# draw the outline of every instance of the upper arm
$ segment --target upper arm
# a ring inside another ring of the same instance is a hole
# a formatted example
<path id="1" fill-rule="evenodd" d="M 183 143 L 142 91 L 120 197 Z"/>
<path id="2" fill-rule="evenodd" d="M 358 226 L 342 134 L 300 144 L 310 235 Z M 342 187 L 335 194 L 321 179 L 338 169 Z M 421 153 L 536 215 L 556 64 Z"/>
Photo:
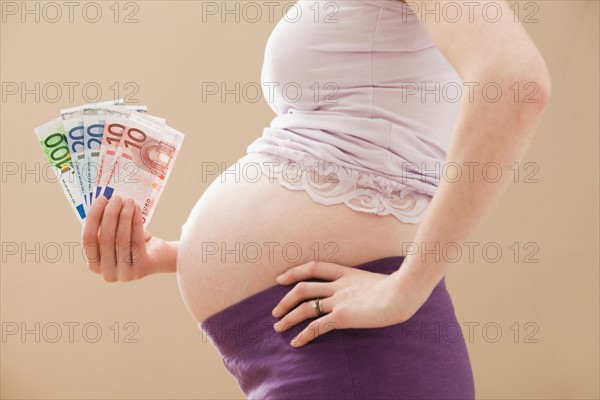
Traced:
<path id="1" fill-rule="evenodd" d="M 533 78 L 543 88 L 549 91 L 550 80 L 546 65 L 538 49 L 520 22 L 516 20 L 513 12 L 504 0 L 456 1 L 452 0 L 414 1 L 406 0 L 406 7 L 413 12 L 425 27 L 440 51 L 461 77 L 465 80 L 496 74 L 500 79 L 504 76 Z"/>

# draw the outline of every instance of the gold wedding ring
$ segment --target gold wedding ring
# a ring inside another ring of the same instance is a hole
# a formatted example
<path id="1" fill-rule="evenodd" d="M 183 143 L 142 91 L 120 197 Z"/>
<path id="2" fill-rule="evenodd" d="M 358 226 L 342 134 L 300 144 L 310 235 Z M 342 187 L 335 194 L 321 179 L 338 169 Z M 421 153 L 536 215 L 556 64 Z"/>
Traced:
<path id="1" fill-rule="evenodd" d="M 318 316 L 320 317 L 324 315 L 326 315 L 325 314 L 322 309 L 322 298 L 318 298 L 314 300 L 312 304 L 312 308 L 316 311 Z"/>

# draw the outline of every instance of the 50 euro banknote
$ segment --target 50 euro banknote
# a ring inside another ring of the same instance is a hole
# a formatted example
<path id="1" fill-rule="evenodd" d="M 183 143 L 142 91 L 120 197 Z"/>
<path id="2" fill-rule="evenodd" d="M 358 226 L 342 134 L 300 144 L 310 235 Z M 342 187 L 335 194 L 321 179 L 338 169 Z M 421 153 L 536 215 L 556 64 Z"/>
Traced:
<path id="1" fill-rule="evenodd" d="M 132 198 L 141 209 L 145 227 L 148 224 L 170 176 L 184 139 L 184 134 L 166 125 L 163 120 L 136 112 L 131 112 L 121 135 L 119 143 L 115 150 L 112 170 L 121 172 L 119 176 L 110 174 L 105 191 L 110 189 L 109 197 L 116 194 L 124 198 Z M 129 173 L 123 174 L 123 170 Z"/>

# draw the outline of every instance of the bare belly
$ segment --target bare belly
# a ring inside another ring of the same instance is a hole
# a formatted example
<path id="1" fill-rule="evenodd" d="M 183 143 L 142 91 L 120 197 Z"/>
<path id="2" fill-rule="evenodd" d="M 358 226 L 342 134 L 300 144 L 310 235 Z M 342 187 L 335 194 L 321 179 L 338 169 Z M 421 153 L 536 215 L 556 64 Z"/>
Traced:
<path id="1" fill-rule="evenodd" d="M 402 243 L 412 241 L 419 225 L 403 223 L 391 215 L 381 216 L 353 210 L 343 204 L 327 206 L 314 202 L 306 192 L 289 190 L 265 176 L 257 182 L 226 175 L 227 179 L 223 182 L 218 177 L 208 188 L 195 205 L 182 232 L 177 262 L 177 278 L 183 300 L 193 317 L 199 322 L 225 308 L 277 283 L 276 276 L 293 266 L 316 260 L 351 266 L 386 257 L 404 255 Z M 238 168 L 248 160 L 241 158 Z"/>

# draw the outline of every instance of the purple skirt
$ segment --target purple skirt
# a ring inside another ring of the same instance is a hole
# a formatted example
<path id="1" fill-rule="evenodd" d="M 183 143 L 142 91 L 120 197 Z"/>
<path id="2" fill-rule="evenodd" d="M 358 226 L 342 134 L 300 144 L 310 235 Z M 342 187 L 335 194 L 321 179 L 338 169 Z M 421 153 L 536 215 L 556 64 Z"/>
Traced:
<path id="1" fill-rule="evenodd" d="M 293 348 L 288 342 L 313 320 L 307 320 L 282 333 L 275 332 L 272 325 L 278 320 L 271 315 L 272 309 L 294 285 L 278 285 L 268 288 L 232 305 L 213 315 L 198 325 L 222 356 L 225 367 L 231 373 L 246 396 L 251 399 L 275 399 L 279 400 L 316 399 L 475 399 L 475 393 L 473 377 L 467 348 L 443 278 L 426 302 L 410 320 L 384 328 L 364 329 L 337 329 L 324 334 L 300 348 Z M 355 266 L 360 269 L 379 273 L 390 274 L 399 268 L 404 257 L 396 256 L 376 260 Z"/>

